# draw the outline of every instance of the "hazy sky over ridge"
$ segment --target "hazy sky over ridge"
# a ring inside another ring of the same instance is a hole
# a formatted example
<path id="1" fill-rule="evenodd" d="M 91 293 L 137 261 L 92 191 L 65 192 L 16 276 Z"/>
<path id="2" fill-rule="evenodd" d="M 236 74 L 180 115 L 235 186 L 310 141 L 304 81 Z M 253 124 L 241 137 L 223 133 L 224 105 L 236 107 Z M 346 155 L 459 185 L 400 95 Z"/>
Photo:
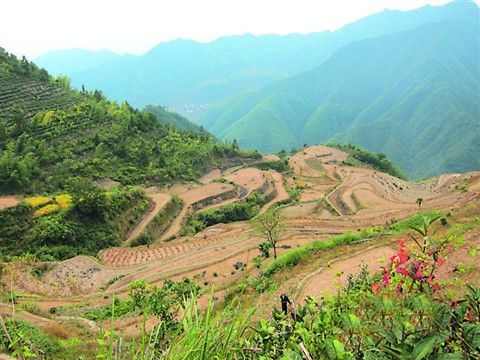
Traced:
<path id="1" fill-rule="evenodd" d="M 31 59 L 48 51 L 63 49 L 80 48 L 92 50 L 108 49 L 120 53 L 127 52 L 137 54 L 141 54 L 159 43 L 179 38 L 185 38 L 200 41 L 210 41 L 221 36 L 246 33 L 261 34 L 277 33 L 284 34 L 295 32 L 306 33 L 337 29 L 348 23 L 387 8 L 397 10 L 408 10 L 427 5 L 442 5 L 451 1 L 445 0 L 329 0 L 325 1 L 317 0 L 0 0 L 0 46 L 19 56 L 24 55 Z"/>

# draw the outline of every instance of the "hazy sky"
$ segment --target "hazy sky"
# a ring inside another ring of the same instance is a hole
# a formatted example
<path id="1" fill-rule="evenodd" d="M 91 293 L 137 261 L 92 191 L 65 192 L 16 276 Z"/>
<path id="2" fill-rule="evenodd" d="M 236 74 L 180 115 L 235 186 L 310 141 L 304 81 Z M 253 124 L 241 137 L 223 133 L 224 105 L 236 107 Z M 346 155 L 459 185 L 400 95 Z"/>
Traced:
<path id="1" fill-rule="evenodd" d="M 107 49 L 121 53 L 126 52 L 141 54 L 158 43 L 179 38 L 186 38 L 202 41 L 209 41 L 224 35 L 241 34 L 248 32 L 255 34 L 275 33 L 282 34 L 297 32 L 303 33 L 333 30 L 367 15 L 381 11 L 386 8 L 404 10 L 421 7 L 426 4 L 437 5 L 446 4 L 448 0 L 247 0 L 0 0 L 0 46 L 19 56 L 24 55 L 31 59 L 50 50 L 81 48 L 93 50 Z"/>

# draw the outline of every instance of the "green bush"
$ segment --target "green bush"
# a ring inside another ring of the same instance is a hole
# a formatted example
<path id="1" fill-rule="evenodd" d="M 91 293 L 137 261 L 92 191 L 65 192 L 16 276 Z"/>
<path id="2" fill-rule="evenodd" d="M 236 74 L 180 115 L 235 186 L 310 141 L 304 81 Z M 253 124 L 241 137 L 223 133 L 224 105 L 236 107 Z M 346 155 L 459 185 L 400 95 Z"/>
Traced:
<path id="1" fill-rule="evenodd" d="M 48 336 L 42 332 L 35 326 L 25 320 L 17 319 L 10 319 L 5 321 L 5 329 L 0 329 L 0 348 L 7 349 L 10 353 L 28 358 L 41 356 L 41 354 L 45 354 L 47 356 L 59 351 L 58 345 Z M 5 331 L 6 328 L 9 337 L 13 340 L 10 342 Z"/>
<path id="2" fill-rule="evenodd" d="M 406 179 L 406 175 L 404 173 L 400 168 L 396 166 L 387 158 L 385 154 L 381 153 L 374 153 L 367 150 L 358 146 L 351 144 L 343 144 L 333 143 L 327 145 L 329 146 L 337 148 L 346 152 L 351 155 L 344 161 L 345 165 L 355 166 L 360 165 L 365 165 L 386 173 L 401 179 Z"/>
<path id="3" fill-rule="evenodd" d="M 250 166 L 257 168 L 261 170 L 274 170 L 279 172 L 282 173 L 286 172 L 291 171 L 291 169 L 288 163 L 288 159 L 283 159 L 281 160 L 271 161 L 255 163 Z"/>

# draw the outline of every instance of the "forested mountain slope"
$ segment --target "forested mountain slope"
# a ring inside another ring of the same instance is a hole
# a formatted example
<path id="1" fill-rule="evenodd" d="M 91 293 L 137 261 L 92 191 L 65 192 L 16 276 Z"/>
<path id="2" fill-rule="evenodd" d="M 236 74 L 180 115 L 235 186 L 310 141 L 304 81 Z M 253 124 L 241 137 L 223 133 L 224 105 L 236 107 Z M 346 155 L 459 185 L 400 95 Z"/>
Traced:
<path id="1" fill-rule="evenodd" d="M 121 104 L 107 100 L 99 91 L 83 92 L 69 90 L 68 78 L 51 78 L 46 71 L 25 60 L 20 60 L 0 48 L 0 193 L 34 193 L 58 191 L 70 177 L 79 176 L 89 179 L 108 177 L 123 184 L 138 184 L 147 183 L 160 185 L 182 180 L 196 178 L 211 168 L 226 162 L 240 162 L 247 157 L 256 157 L 260 154 L 241 152 L 237 147 L 220 143 L 203 131 L 191 132 L 178 130 L 167 124 L 175 114 L 166 112 L 157 114 L 161 119 L 149 112 L 140 112 L 125 102 Z"/>
<path id="2" fill-rule="evenodd" d="M 190 117 L 195 119 L 215 102 L 225 100 L 237 95 L 263 87 L 318 66 L 339 48 L 352 42 L 412 29 L 423 24 L 461 16 L 471 8 L 472 4 L 455 2 L 441 7 L 426 6 L 417 10 L 406 12 L 386 10 L 382 12 L 362 19 L 333 32 L 314 33 L 305 35 L 293 34 L 282 36 L 275 35 L 255 36 L 249 34 L 238 36 L 225 37 L 209 43 L 200 43 L 188 40 L 179 40 L 160 44 L 141 56 L 128 55 L 116 55 L 106 52 L 92 52 L 77 50 L 60 51 L 49 53 L 35 60 L 37 64 L 56 74 L 65 73 L 71 77 L 73 85 L 80 88 L 83 83 L 88 89 L 101 89 L 107 96 L 117 100 L 127 100 L 136 107 L 151 104 L 165 105 Z"/>
<path id="3" fill-rule="evenodd" d="M 157 117 L 159 121 L 166 125 L 170 125 L 176 128 L 176 129 L 184 131 L 199 132 L 203 131 L 202 127 L 197 125 L 190 121 L 186 118 L 178 113 L 172 112 L 159 105 L 155 106 L 153 105 L 149 105 L 144 108 L 144 112 L 148 112 L 153 114 Z"/>
<path id="4" fill-rule="evenodd" d="M 416 29 L 351 44 L 339 50 L 319 67 L 260 91 L 239 97 L 211 111 L 203 123 L 207 129 L 223 139 L 236 139 L 241 146 L 255 147 L 263 151 L 276 151 L 302 145 L 330 141 L 355 143 L 386 154 L 412 177 L 421 177 L 447 172 L 461 172 L 480 168 L 480 158 L 473 154 L 480 153 L 480 92 L 478 7 L 467 17 L 424 25 Z"/>

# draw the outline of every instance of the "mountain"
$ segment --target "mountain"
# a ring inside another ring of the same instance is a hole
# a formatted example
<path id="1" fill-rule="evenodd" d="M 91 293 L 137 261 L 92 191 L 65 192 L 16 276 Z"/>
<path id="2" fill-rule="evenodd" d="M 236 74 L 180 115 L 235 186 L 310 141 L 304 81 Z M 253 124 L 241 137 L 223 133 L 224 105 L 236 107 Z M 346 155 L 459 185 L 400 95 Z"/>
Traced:
<path id="1" fill-rule="evenodd" d="M 163 107 L 158 105 L 157 106 L 149 105 L 144 108 L 144 111 L 154 114 L 161 123 L 172 126 L 177 129 L 183 131 L 188 131 L 198 133 L 204 131 L 202 127 L 197 125 L 193 123 L 183 116 L 177 113 L 169 111 Z"/>
<path id="2" fill-rule="evenodd" d="M 99 91 L 83 92 L 70 89 L 66 77 L 53 78 L 44 70 L 24 59 L 20 60 L 0 48 L 0 193 L 51 193 L 63 188 L 71 177 L 80 176 L 85 179 L 109 178 L 124 185 L 141 184 L 161 185 L 184 180 L 195 179 L 212 168 L 227 163 L 240 163 L 249 158 L 259 157 L 259 153 L 242 151 L 232 144 L 224 144 L 214 139 L 204 131 L 179 130 L 173 127 L 172 119 L 185 125 L 186 121 L 180 115 L 165 111 L 153 113 L 134 109 L 126 102 L 119 104 L 104 97 Z"/>
<path id="3" fill-rule="evenodd" d="M 188 40 L 177 40 L 160 44 L 142 56 L 126 55 L 114 55 L 110 53 L 73 50 L 59 51 L 47 54 L 34 61 L 54 74 L 64 73 L 71 77 L 73 86 L 80 88 L 83 84 L 89 89 L 99 89 L 112 99 L 127 100 L 135 106 L 141 107 L 151 104 L 165 105 L 194 119 L 198 119 L 213 104 L 249 92 L 257 90 L 319 65 L 341 47 L 353 42 L 411 29 L 424 24 L 462 15 L 469 8 L 453 3 L 440 7 L 426 6 L 417 10 L 406 12 L 386 10 L 348 25 L 337 31 L 316 33 L 306 35 L 294 34 L 282 36 L 274 35 L 254 36 L 249 34 L 238 36 L 225 37 L 209 43 L 200 43 Z"/>
<path id="4" fill-rule="evenodd" d="M 88 70 L 100 66 L 105 63 L 112 60 L 118 56 L 118 55 L 110 51 L 105 50 L 99 51 L 91 51 L 80 49 L 73 49 L 66 51 L 51 51 L 37 59 L 36 63 L 39 67 L 48 69 L 50 73 L 59 75 L 60 74 L 74 73 Z"/>
<path id="5" fill-rule="evenodd" d="M 386 154 L 413 178 L 436 175 L 445 172 L 462 172 L 480 168 L 480 159 L 477 155 L 480 151 L 480 88 L 478 7 L 469 3 L 455 3 L 450 5 L 470 9 L 460 17 L 423 25 L 414 29 L 358 42 L 345 46 L 316 68 L 259 91 L 237 97 L 210 110 L 201 122 L 206 129 L 223 139 L 236 139 L 241 146 L 255 147 L 263 151 L 275 151 L 320 142 L 352 142 Z"/>

